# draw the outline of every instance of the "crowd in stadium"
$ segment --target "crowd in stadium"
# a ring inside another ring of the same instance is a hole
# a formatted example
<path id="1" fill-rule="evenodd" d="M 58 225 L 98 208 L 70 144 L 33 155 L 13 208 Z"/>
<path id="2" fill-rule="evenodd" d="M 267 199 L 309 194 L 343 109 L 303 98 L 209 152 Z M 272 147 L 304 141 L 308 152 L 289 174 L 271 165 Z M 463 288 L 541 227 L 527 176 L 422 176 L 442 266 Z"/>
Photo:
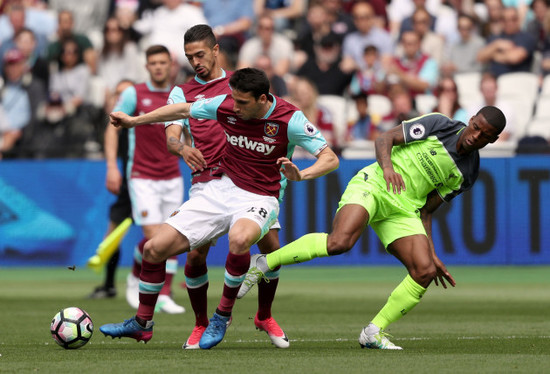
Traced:
<path id="1" fill-rule="evenodd" d="M 511 153 L 538 150 L 546 152 L 550 136 L 550 80 L 545 77 L 550 71 L 550 13 L 548 0 L 210 0 L 195 1 L 175 0 L 88 0 L 84 2 L 67 0 L 0 0 L 0 158 L 103 158 L 102 141 L 108 114 L 113 106 L 114 89 L 120 80 L 129 79 L 137 83 L 147 80 L 144 50 L 154 44 L 166 45 L 173 55 L 173 84 L 180 84 L 194 76 L 183 51 L 183 35 L 188 28 L 197 24 L 208 24 L 213 28 L 222 51 L 222 65 L 227 71 L 252 66 L 265 70 L 270 80 L 273 93 L 297 105 L 321 131 L 334 150 L 346 157 L 361 153 L 378 135 L 404 120 L 435 110 L 464 123 L 484 105 L 496 105 L 506 114 L 508 126 L 497 142 L 487 148 L 506 149 Z"/>

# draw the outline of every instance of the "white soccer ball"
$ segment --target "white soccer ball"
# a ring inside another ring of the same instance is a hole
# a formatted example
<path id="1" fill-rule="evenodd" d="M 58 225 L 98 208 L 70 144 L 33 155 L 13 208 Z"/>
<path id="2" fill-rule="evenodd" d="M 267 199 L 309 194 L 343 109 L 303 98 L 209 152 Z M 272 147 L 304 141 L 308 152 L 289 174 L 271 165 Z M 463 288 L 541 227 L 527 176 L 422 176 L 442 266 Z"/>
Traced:
<path id="1" fill-rule="evenodd" d="M 54 340 L 61 346 L 66 349 L 76 349 L 85 345 L 90 339 L 93 333 L 93 323 L 91 318 L 87 312 L 77 307 L 70 307 L 61 310 L 53 317 L 51 324 L 50 331 Z"/>

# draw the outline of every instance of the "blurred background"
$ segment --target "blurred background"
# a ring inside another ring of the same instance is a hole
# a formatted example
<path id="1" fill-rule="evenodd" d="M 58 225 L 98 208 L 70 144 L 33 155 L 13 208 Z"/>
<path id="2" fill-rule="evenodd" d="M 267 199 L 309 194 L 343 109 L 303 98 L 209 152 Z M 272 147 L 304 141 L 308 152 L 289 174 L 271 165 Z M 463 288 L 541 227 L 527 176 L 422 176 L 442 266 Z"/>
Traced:
<path id="1" fill-rule="evenodd" d="M 550 264 L 549 237 L 550 212 L 545 200 L 550 196 L 550 76 L 550 13 L 547 0 L 369 0 L 213 0 L 193 1 L 171 0 L 48 0 L 0 0 L 0 265 L 84 265 L 100 243 L 107 227 L 109 206 L 116 198 L 105 189 L 104 133 L 108 115 L 117 100 L 116 84 L 125 78 L 140 83 L 147 79 L 144 50 L 155 43 L 167 46 L 173 55 L 172 84 L 182 84 L 194 76 L 183 52 L 183 35 L 190 26 L 206 23 L 213 27 L 222 51 L 222 66 L 229 70 L 250 66 L 262 68 L 271 80 L 273 93 L 295 103 L 322 132 L 333 149 L 342 157 L 339 170 L 313 182 L 290 184 L 280 214 L 282 245 L 310 231 L 328 231 L 341 194 L 353 173 L 374 160 L 374 141 L 379 134 L 406 120 L 435 110 L 464 123 L 484 105 L 496 105 L 506 114 L 508 125 L 499 140 L 482 151 L 481 174 L 473 190 L 438 210 L 434 224 L 434 239 L 442 260 L 449 264 L 511 265 L 516 264 Z M 352 252 L 331 259 L 330 264 L 394 264 L 369 228 Z M 142 236 L 138 227 L 132 227 L 122 246 L 121 265 L 131 265 L 132 249 Z M 227 241 L 221 238 L 208 260 L 213 266 L 225 263 Z M 297 148 L 295 159 L 301 168 L 312 162 Z M 181 163 L 186 189 L 190 186 L 188 167 Z M 329 264 L 320 259 L 313 264 Z"/>

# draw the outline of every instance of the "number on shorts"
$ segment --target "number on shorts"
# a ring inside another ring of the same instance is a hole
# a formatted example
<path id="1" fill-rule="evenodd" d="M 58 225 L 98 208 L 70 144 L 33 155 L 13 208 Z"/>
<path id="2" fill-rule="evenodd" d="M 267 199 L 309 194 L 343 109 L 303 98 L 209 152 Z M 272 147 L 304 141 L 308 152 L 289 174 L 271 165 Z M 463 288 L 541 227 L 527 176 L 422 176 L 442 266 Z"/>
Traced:
<path id="1" fill-rule="evenodd" d="M 262 208 L 260 208 L 258 212 L 258 213 L 262 218 L 266 218 L 268 213 L 266 209 Z M 252 212 L 252 213 L 256 212 L 256 207 L 252 207 L 246 212 Z"/>

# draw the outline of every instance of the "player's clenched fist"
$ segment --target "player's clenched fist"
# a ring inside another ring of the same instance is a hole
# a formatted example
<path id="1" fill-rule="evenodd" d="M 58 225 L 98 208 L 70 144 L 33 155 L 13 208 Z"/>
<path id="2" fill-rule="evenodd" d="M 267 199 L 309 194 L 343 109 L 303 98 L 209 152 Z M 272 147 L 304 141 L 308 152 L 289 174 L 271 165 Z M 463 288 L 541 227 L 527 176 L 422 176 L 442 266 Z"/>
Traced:
<path id="1" fill-rule="evenodd" d="M 123 112 L 117 111 L 119 112 L 112 112 L 110 115 L 110 124 L 116 127 L 132 128 L 134 126 L 131 121 L 132 117 Z"/>

